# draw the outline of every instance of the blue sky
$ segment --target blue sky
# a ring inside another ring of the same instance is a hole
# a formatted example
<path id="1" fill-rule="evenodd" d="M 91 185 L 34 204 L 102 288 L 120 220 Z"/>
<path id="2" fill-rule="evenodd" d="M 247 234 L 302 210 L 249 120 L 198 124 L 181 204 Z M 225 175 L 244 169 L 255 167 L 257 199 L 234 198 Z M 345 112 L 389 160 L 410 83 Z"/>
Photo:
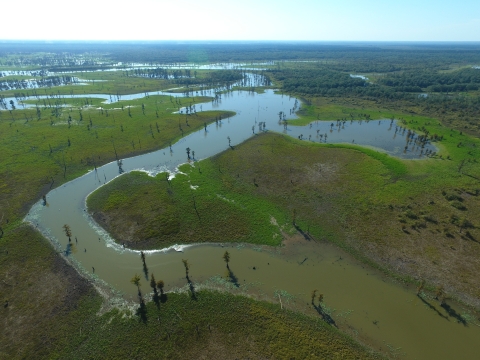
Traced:
<path id="1" fill-rule="evenodd" d="M 16 9 L 10 17 L 7 11 L 3 12 L 0 24 L 0 39 L 98 40 L 281 40 L 358 41 L 480 41 L 480 0 L 447 1 L 443 0 L 405 0 L 399 1 L 361 0 L 298 0 L 294 1 L 272 0 L 141 0 L 128 1 L 83 0 L 77 2 L 61 0 L 24 0 L 17 4 L 21 9 L 12 3 L 12 9 Z M 4 4 L 1 10 L 7 10 Z"/>

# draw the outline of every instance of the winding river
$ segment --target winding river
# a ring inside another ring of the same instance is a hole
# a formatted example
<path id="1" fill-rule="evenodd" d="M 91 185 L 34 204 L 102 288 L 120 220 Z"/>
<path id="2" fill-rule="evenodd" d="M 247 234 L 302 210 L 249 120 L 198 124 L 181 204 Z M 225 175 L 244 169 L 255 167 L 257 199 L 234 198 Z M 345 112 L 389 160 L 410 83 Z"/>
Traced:
<path id="1" fill-rule="evenodd" d="M 386 279 L 329 244 L 300 241 L 289 242 L 282 248 L 254 247 L 241 244 L 181 246 L 146 252 L 147 269 L 165 282 L 167 291 L 186 287 L 185 273 L 181 259 L 187 259 L 191 264 L 190 277 L 196 285 L 205 284 L 221 287 L 233 287 L 225 278 L 225 265 L 221 257 L 226 247 L 231 254 L 230 266 L 240 285 L 233 291 L 250 294 L 273 301 L 281 299 L 285 308 L 304 309 L 310 298 L 311 289 L 319 289 L 325 296 L 325 305 L 338 325 L 349 334 L 368 343 L 394 357 L 417 359 L 472 359 L 477 356 L 480 342 L 480 327 L 472 321 L 458 322 L 456 318 L 448 315 L 435 300 L 426 297 L 422 300 L 411 291 Z M 142 170 L 154 175 L 165 170 L 174 173 L 178 166 L 186 161 L 185 148 L 194 149 L 197 159 L 207 158 L 227 149 L 229 136 L 233 145 L 237 145 L 260 131 L 278 131 L 308 141 L 365 145 L 403 158 L 418 159 L 426 149 L 436 151 L 430 143 L 423 149 L 413 143 L 407 143 L 407 135 L 400 125 L 391 120 L 371 121 L 314 122 L 306 126 L 291 126 L 279 121 L 279 111 L 288 119 L 296 118 L 293 110 L 300 104 L 296 99 L 267 90 L 260 94 L 243 91 L 235 91 L 222 94 L 221 100 L 202 104 L 202 110 L 231 110 L 237 112 L 235 116 L 186 136 L 169 148 L 123 160 L 122 171 Z M 81 271 L 97 281 L 104 282 L 116 290 L 120 297 L 131 298 L 137 290 L 129 281 L 135 273 L 144 274 L 139 252 L 121 247 L 87 215 L 86 196 L 121 174 L 117 162 L 112 162 L 96 169 L 47 193 L 48 207 L 41 201 L 34 205 L 25 219 L 45 235 L 59 252 L 67 253 L 67 258 Z M 63 224 L 69 224 L 73 233 L 74 245 L 71 249 L 62 229 Z M 469 320 L 468 311 L 452 304 L 457 312 Z M 141 98 L 145 93 L 122 96 L 122 100 Z M 88 94 L 80 97 L 99 97 L 109 101 L 109 95 Z M 143 290 L 147 292 L 148 282 L 143 277 Z M 149 96 L 171 94 L 152 91 Z"/>

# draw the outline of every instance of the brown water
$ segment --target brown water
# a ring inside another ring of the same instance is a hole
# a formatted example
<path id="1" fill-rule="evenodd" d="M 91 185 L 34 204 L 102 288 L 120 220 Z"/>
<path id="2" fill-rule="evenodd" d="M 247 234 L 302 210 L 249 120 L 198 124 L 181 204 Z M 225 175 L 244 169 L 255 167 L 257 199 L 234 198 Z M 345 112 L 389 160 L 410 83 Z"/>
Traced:
<path id="1" fill-rule="evenodd" d="M 236 245 L 227 247 L 231 255 L 230 267 L 239 284 L 235 291 L 249 293 L 278 302 L 278 294 L 286 308 L 305 309 L 310 301 L 310 293 L 314 288 L 325 295 L 325 304 L 335 322 L 348 333 L 394 356 L 412 359 L 475 359 L 480 349 L 480 327 L 472 323 L 460 324 L 434 300 L 426 298 L 425 303 L 410 290 L 386 280 L 355 261 L 339 250 L 329 245 L 304 241 L 292 243 L 281 249 Z M 111 285 L 124 296 L 129 298 L 135 295 L 136 289 L 129 281 L 135 273 L 144 274 L 139 252 L 126 249 L 115 243 L 111 237 L 94 223 L 87 214 L 85 200 L 87 195 L 120 174 L 116 163 L 109 163 L 50 192 L 47 196 L 48 206 L 37 203 L 31 210 L 26 219 L 39 229 L 59 251 L 73 250 L 67 256 L 80 270 Z M 223 104 L 235 99 L 237 106 L 224 108 L 236 110 L 237 116 L 224 121 L 220 126 L 210 125 L 207 130 L 192 134 L 174 144 L 172 153 L 167 149 L 124 160 L 123 170 L 145 169 L 154 173 L 172 169 L 185 160 L 185 149 L 188 145 L 202 158 L 218 153 L 228 147 L 227 136 L 231 136 L 233 144 L 243 141 L 255 120 L 278 124 L 278 111 L 289 112 L 295 100 L 268 92 L 259 96 L 242 92 L 223 99 Z M 222 259 L 225 248 L 211 244 L 191 247 L 177 247 L 180 252 L 171 249 L 147 252 L 146 261 L 149 272 L 165 282 L 167 291 L 186 285 L 185 273 L 181 259 L 187 259 L 191 264 L 190 277 L 196 286 L 207 283 L 213 286 L 235 286 L 225 280 L 226 267 Z M 357 126 L 368 126 L 368 135 L 380 128 L 389 138 L 398 136 L 390 124 L 376 121 Z M 73 233 L 73 249 L 69 249 L 68 240 L 62 230 L 63 224 L 69 224 Z M 344 129 L 340 127 L 329 133 L 329 141 L 336 134 L 344 134 Z M 304 135 L 311 131 L 314 137 L 316 133 L 316 124 L 311 128 L 304 127 Z M 148 291 L 148 281 L 143 277 L 143 290 Z M 459 306 L 451 304 L 457 313 L 465 312 Z M 250 104 L 247 109 L 240 104 Z M 346 127 L 358 125 L 346 123 Z"/>
<path id="2" fill-rule="evenodd" d="M 281 248 L 255 247 L 236 244 L 223 247 L 216 245 L 201 245 L 182 248 L 183 252 L 172 250 L 146 253 L 148 276 L 153 273 L 157 279 L 165 280 L 166 291 L 187 286 L 182 259 L 188 259 L 190 265 L 190 278 L 198 289 L 205 283 L 215 287 L 229 287 L 242 293 L 252 294 L 277 302 L 279 293 L 285 308 L 304 310 L 310 300 L 311 290 L 316 289 L 325 296 L 324 305 L 331 310 L 331 316 L 341 329 L 367 343 L 392 355 L 410 359 L 475 359 L 478 353 L 480 341 L 480 328 L 473 323 L 461 324 L 453 317 L 449 316 L 436 300 L 425 299 L 433 309 L 419 299 L 413 291 L 385 279 L 331 245 L 303 240 Z M 88 273 L 105 281 L 123 294 L 124 298 L 132 298 L 137 290 L 129 281 L 135 273 L 142 275 L 142 288 L 145 293 L 150 290 L 139 253 L 105 242 L 104 237 L 93 236 L 82 233 L 82 226 L 89 226 L 87 221 L 78 221 L 66 211 L 57 211 L 60 200 L 54 197 L 50 206 L 45 208 L 42 215 L 44 223 L 71 224 L 76 252 L 69 257 Z M 230 268 L 238 283 L 238 289 L 228 277 L 222 255 L 227 248 L 231 255 Z M 60 225 L 46 236 L 58 238 L 63 249 L 69 241 L 62 233 Z M 63 197 L 63 203 L 75 203 L 74 199 Z M 457 305 L 451 305 L 460 314 L 465 311 Z"/>
<path id="3" fill-rule="evenodd" d="M 218 246 L 201 246 L 185 249 L 183 253 L 174 252 L 147 256 L 146 261 L 149 271 L 165 280 L 168 288 L 186 286 L 185 272 L 181 259 L 187 259 L 191 265 L 189 277 L 194 284 L 207 283 L 221 286 L 222 280 L 235 289 L 222 258 L 224 251 L 228 250 L 231 255 L 230 268 L 240 286 L 238 291 L 254 294 L 279 303 L 278 297 L 279 293 L 284 307 L 291 309 L 304 309 L 310 302 L 310 293 L 314 288 L 325 295 L 324 306 L 340 328 L 352 336 L 368 343 L 392 356 L 413 359 L 473 359 L 477 356 L 480 337 L 480 328 L 472 324 L 464 326 L 448 315 L 438 302 L 432 299 L 425 299 L 435 310 L 430 308 L 410 290 L 386 280 L 329 245 L 303 241 L 279 250 L 258 247 L 254 250 L 250 247 L 240 248 L 234 245 L 223 248 Z M 142 264 L 138 254 L 131 269 L 142 272 Z M 133 285 L 126 284 L 130 291 L 135 291 Z M 148 282 L 143 278 L 144 288 L 148 288 Z M 453 306 L 457 312 L 461 310 L 458 306 Z"/>

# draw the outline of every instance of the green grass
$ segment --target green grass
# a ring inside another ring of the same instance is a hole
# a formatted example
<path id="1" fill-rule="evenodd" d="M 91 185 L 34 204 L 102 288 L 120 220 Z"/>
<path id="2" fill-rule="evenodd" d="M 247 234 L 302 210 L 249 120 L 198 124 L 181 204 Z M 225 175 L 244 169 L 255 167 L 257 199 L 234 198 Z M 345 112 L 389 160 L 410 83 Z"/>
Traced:
<path id="1" fill-rule="evenodd" d="M 408 173 L 408 169 L 405 162 L 391 156 L 387 154 L 374 150 L 360 146 L 351 145 L 345 144 L 328 144 L 327 147 L 342 149 L 350 149 L 361 152 L 376 160 L 380 161 L 391 174 L 394 177 L 399 177 Z"/>
<path id="2" fill-rule="evenodd" d="M 477 138 L 457 130 L 453 130 L 445 126 L 441 122 L 434 118 L 426 116 L 408 113 L 393 109 L 386 109 L 374 106 L 371 102 L 360 100 L 349 99 L 350 105 L 333 102 L 334 100 L 323 98 L 308 99 L 311 105 L 303 105 L 298 114 L 300 119 L 289 120 L 290 125 L 306 125 L 314 121 L 326 120 L 330 121 L 339 119 L 354 120 L 360 120 L 395 119 L 400 125 L 408 128 L 420 134 L 424 134 L 426 130 L 431 135 L 443 136 L 442 142 L 433 142 L 438 147 L 441 158 L 447 160 L 447 163 L 443 162 L 440 166 L 435 166 L 436 171 L 445 171 L 450 173 L 465 160 L 463 167 L 464 172 L 480 178 L 480 167 L 476 165 L 480 157 L 480 143 Z M 410 170 L 421 165 L 433 166 L 431 161 L 420 161 L 414 167 L 410 166 Z M 373 152 L 369 156 L 376 156 Z M 407 162 L 408 165 L 416 162 Z"/>
<path id="3" fill-rule="evenodd" d="M 120 158 L 158 149 L 181 137 L 180 124 L 185 135 L 220 117 L 232 116 L 232 112 L 207 112 L 192 116 L 170 114 L 179 107 L 206 100 L 204 98 L 180 99 L 181 105 L 169 97 L 151 96 L 149 98 L 106 105 L 95 99 L 88 99 L 89 107 L 84 107 L 87 99 L 65 99 L 72 106 L 55 113 L 53 100 L 39 103 L 40 113 L 33 109 L 0 113 L 0 149 L 3 154 L 0 160 L 0 225 L 4 234 L 0 239 L 0 297 L 2 301 L 1 321 L 0 358 L 131 358 L 136 356 L 158 358 L 161 351 L 168 357 L 191 357 L 203 353 L 210 357 L 227 357 L 233 354 L 242 357 L 281 357 L 285 354 L 323 354 L 327 357 L 339 356 L 368 357 L 366 350 L 333 329 L 327 328 L 321 320 L 287 312 L 279 313 L 275 306 L 225 294 L 206 292 L 198 292 L 198 301 L 194 302 L 186 295 L 169 294 L 169 298 L 159 312 L 151 302 L 147 306 L 148 324 L 140 323 L 138 317 L 125 318 L 122 311 L 114 310 L 99 316 L 102 300 L 90 284 L 64 262 L 41 235 L 22 223 L 22 219 L 32 204 L 51 188 L 55 187 L 115 158 L 113 143 Z M 198 209 L 204 213 L 205 205 L 217 207 L 228 203 L 219 197 L 198 197 Z M 249 220 L 244 208 L 238 207 L 233 215 L 238 217 L 237 225 L 249 233 L 252 222 L 243 223 L 241 218 Z M 189 207 L 189 187 L 178 186 L 178 197 Z M 264 201 L 256 214 L 264 214 L 271 206 Z M 249 347 L 232 340 L 238 338 L 250 343 Z M 149 178 L 153 185 L 162 185 L 160 181 Z M 263 226 L 254 228 L 260 230 L 257 240 L 262 236 Z M 197 324 L 201 335 L 195 336 Z M 224 223 L 212 223 L 220 228 Z M 209 324 L 212 332 L 206 333 Z M 127 114 L 131 105 L 131 117 Z"/>
<path id="4" fill-rule="evenodd" d="M 167 247 L 174 244 L 184 244 L 200 242 L 246 242 L 258 244 L 279 245 L 281 237 L 278 228 L 272 224 L 265 226 L 272 216 L 277 218 L 280 213 L 267 202 L 231 192 L 226 192 L 221 182 L 210 174 L 220 171 L 211 161 L 202 161 L 200 166 L 193 168 L 188 164 L 179 169 L 188 175 L 179 174 L 168 183 L 164 174 L 160 174 L 153 178 L 144 173 L 131 173 L 114 180 L 107 186 L 96 191 L 88 199 L 88 207 L 100 224 L 107 226 L 118 241 L 134 248 L 142 249 Z"/>
<path id="5" fill-rule="evenodd" d="M 40 79 L 42 78 L 38 76 L 22 75 L 8 75 L 10 76 L 6 76 L 0 77 L 0 82 L 6 81 L 19 80 L 17 81 L 26 80 L 36 79 Z M 3 90 L 0 94 L 4 95 L 3 94 Z"/>
<path id="6" fill-rule="evenodd" d="M 188 294 L 168 294 L 168 301 L 161 303 L 158 309 L 152 302 L 145 307 L 145 322 L 122 318 L 121 313 L 108 313 L 98 320 L 98 326 L 90 329 L 91 333 L 85 337 L 84 343 L 71 356 L 75 359 L 94 358 L 100 355 L 107 358 L 140 358 L 144 359 L 171 358 L 309 358 L 363 358 L 378 358 L 353 341 L 318 319 L 311 318 L 288 311 L 280 310 L 279 306 L 225 293 L 203 291 L 196 293 L 196 300 L 192 300 Z"/>
<path id="7" fill-rule="evenodd" d="M 168 93 L 176 94 L 177 93 L 185 93 L 186 91 L 191 92 L 198 92 L 204 90 L 209 89 L 208 87 L 190 86 L 184 86 L 186 87 L 173 88 L 168 90 Z"/>
<path id="8" fill-rule="evenodd" d="M 300 118 L 288 121 L 293 125 L 305 125 L 317 120 L 326 120 L 330 121 L 339 119 L 354 120 L 361 120 L 392 119 L 404 119 L 407 121 L 433 122 L 438 123 L 437 120 L 427 117 L 418 115 L 414 115 L 396 110 L 389 110 L 371 106 L 366 107 L 359 102 L 357 106 L 332 103 L 328 99 L 309 98 L 308 101 L 311 102 L 311 105 L 302 104 L 301 109 L 297 114 Z M 367 106 L 372 104 L 365 103 Z"/>
<path id="9" fill-rule="evenodd" d="M 76 110 L 87 106 L 94 107 L 113 107 L 110 105 L 104 104 L 105 100 L 99 98 L 84 97 L 80 98 L 72 98 L 62 99 L 58 102 L 52 99 L 29 100 L 25 100 L 24 103 L 34 105 L 44 110 L 48 109 L 52 110 L 57 104 L 66 107 L 62 111 L 68 111 L 72 108 L 77 108 Z"/>
<path id="10" fill-rule="evenodd" d="M 333 180 L 338 181 L 336 172 L 328 168 L 348 167 L 348 172 L 343 171 L 342 186 L 352 194 L 364 192 L 376 184 L 381 184 L 387 179 L 400 177 L 407 172 L 403 162 L 372 150 L 354 146 L 334 145 L 322 146 L 271 134 L 255 137 L 233 150 L 229 150 L 213 158 L 196 163 L 195 167 L 186 165 L 180 169 L 185 175 L 179 174 L 168 184 L 163 173 L 152 179 L 143 173 L 131 174 L 120 177 L 91 195 L 88 200 L 89 210 L 97 214 L 96 218 L 117 235 L 120 242 L 128 241 L 125 235 L 127 229 L 136 228 L 136 243 L 142 248 L 156 248 L 178 243 L 213 241 L 219 242 L 238 241 L 276 245 L 280 244 L 282 231 L 292 232 L 292 210 L 296 210 L 299 215 L 299 223 L 306 228 L 311 224 L 312 233 L 322 236 L 328 233 L 316 219 L 325 209 L 317 208 L 319 199 L 329 197 L 327 207 L 332 206 L 333 199 L 346 197 L 334 185 Z M 325 163 L 325 179 L 312 168 L 311 180 L 306 180 L 305 170 L 315 165 Z M 358 178 L 348 177 L 349 173 L 356 173 Z M 281 225 L 272 225 L 272 217 Z M 321 185 L 323 191 L 311 188 Z M 198 216 L 194 208 L 193 196 L 197 207 Z M 304 214 L 311 214 L 307 222 Z M 320 176 L 318 185 L 314 179 Z M 174 219 L 173 225 L 166 219 Z"/>
<path id="11" fill-rule="evenodd" d="M 16 93 L 22 93 L 29 96 L 33 96 L 36 93 L 40 95 L 66 95 L 73 94 L 78 95 L 94 93 L 109 94 L 117 94 L 121 95 L 161 90 L 172 87 L 171 83 L 166 80 L 152 79 L 133 77 L 125 77 L 120 70 L 119 72 L 103 72 L 81 73 L 72 73 L 71 76 L 77 76 L 82 79 L 104 80 L 92 83 L 88 81 L 88 85 L 70 85 L 47 88 L 3 91 L 1 92 L 4 97 L 12 96 Z"/>
<path id="12" fill-rule="evenodd" d="M 0 71 L 22 71 L 37 70 L 41 70 L 41 67 L 37 66 L 24 66 L 20 67 L 16 66 L 4 65 L 0 64 Z"/>

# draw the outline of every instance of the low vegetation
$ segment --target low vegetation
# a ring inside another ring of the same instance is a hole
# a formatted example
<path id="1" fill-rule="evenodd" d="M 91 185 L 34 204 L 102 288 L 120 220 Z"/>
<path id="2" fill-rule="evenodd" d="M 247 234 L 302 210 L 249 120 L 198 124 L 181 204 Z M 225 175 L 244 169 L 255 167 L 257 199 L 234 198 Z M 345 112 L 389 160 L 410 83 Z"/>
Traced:
<path id="1" fill-rule="evenodd" d="M 211 159 L 182 167 L 182 173 L 168 182 L 164 173 L 152 178 L 145 174 L 133 173 L 117 179 L 100 189 L 89 198 L 88 204 L 96 219 L 119 239 L 136 248 L 154 248 L 165 247 L 174 243 L 239 241 L 274 245 L 280 243 L 283 232 L 300 231 L 316 239 L 330 240 L 392 273 L 419 279 L 426 279 L 432 284 L 442 284 L 448 292 L 476 305 L 480 297 L 477 273 L 480 269 L 479 216 L 479 191 L 476 180 L 460 172 L 452 161 L 436 159 L 417 161 L 401 161 L 368 149 L 344 145 L 321 145 L 272 134 L 265 134 L 256 137 Z M 272 225 L 271 216 L 278 220 L 279 226 Z"/>
<path id="2" fill-rule="evenodd" d="M 66 261 L 59 257 L 40 235 L 27 226 L 22 226 L 11 233 L 0 243 L 0 291 L 1 297 L 0 320 L 0 357 L 7 359 L 27 358 L 32 359 L 55 358 L 87 359 L 100 358 L 133 358 L 151 359 L 177 357 L 185 358 L 190 357 L 222 358 L 321 357 L 379 358 L 319 319 L 284 310 L 275 305 L 225 293 L 197 291 L 195 301 L 186 294 L 165 293 L 158 308 L 153 301 L 146 304 L 141 317 L 137 317 L 135 308 L 122 306 L 112 310 L 101 306 L 104 301 L 89 282 L 78 274 Z"/>
<path id="3" fill-rule="evenodd" d="M 270 68 L 269 78 L 285 92 L 302 98 L 301 118 L 289 124 L 305 124 L 316 120 L 394 118 L 415 132 L 437 136 L 438 155 L 421 161 L 402 161 L 368 149 L 347 145 L 321 145 L 273 134 L 262 134 L 211 159 L 184 165 L 181 173 L 171 180 L 163 173 L 154 178 L 140 172 L 123 175 L 90 197 L 89 206 L 98 221 L 129 247 L 143 249 L 163 247 L 176 243 L 207 242 L 244 242 L 279 246 L 284 236 L 298 232 L 311 239 L 331 241 L 373 266 L 401 279 L 418 282 L 419 291 L 436 289 L 437 298 L 455 297 L 480 308 L 480 283 L 477 275 L 480 268 L 480 199 L 478 70 L 471 67 L 480 62 L 476 44 L 453 51 L 436 46 L 399 49 L 375 49 L 279 44 L 232 45 L 227 52 L 219 43 L 186 49 L 178 44 L 133 46 L 109 44 L 107 56 L 104 45 L 70 45 L 0 44 L 0 70 L 71 70 L 71 75 L 88 80 L 89 84 L 2 91 L 1 96 L 14 96 L 36 105 L 33 109 L 14 108 L 6 103 L 8 111 L 0 111 L 0 333 L 0 358 L 203 358 L 373 358 L 377 357 L 321 320 L 284 310 L 280 306 L 224 293 L 201 290 L 194 301 L 187 293 L 171 293 L 158 278 L 162 302 L 148 301 L 139 307 L 126 302 L 112 310 L 90 281 L 80 276 L 33 228 L 21 222 L 31 205 L 52 189 L 107 162 L 160 149 L 215 120 L 233 115 L 230 111 L 200 112 L 197 104 L 211 99 L 198 96 L 199 84 L 229 82 L 239 78 L 239 73 L 209 71 L 166 73 L 160 71 L 122 72 L 92 71 L 112 68 L 117 61 L 205 62 L 210 61 L 314 60 L 314 62 L 268 63 L 261 67 Z M 189 86 L 190 98 L 153 95 L 137 100 L 122 100 L 122 95 L 167 89 L 182 82 Z M 115 102 L 108 105 L 89 97 L 68 99 L 68 94 L 107 93 Z M 0 78 L 0 82 L 44 77 L 19 74 Z M 350 77 L 350 73 L 367 75 L 368 81 Z M 35 99 L 34 94 L 50 95 L 45 101 Z M 183 107 L 188 107 L 188 113 L 172 114 Z"/>
<path id="4" fill-rule="evenodd" d="M 91 105 L 100 105 L 98 99 L 77 98 L 72 101 L 77 107 L 60 108 L 52 101 L 40 102 L 37 109 L 16 110 L 11 112 L 0 111 L 0 127 L 1 137 L 0 148 L 4 155 L 0 160 L 0 202 L 9 206 L 2 207 L 0 215 L 5 222 L 12 224 L 14 220 L 20 220 L 33 202 L 38 200 L 50 189 L 85 173 L 93 168 L 114 160 L 136 155 L 166 147 L 181 137 L 201 128 L 217 119 L 232 116 L 234 112 L 220 111 L 192 112 L 188 114 L 172 114 L 181 107 L 192 106 L 208 99 L 200 97 L 178 99 L 172 96 L 151 96 L 140 100 L 122 101 L 108 105 L 104 104 L 97 108 Z"/>
<path id="5" fill-rule="evenodd" d="M 103 301 L 89 281 L 78 274 L 75 269 L 59 256 L 41 235 L 28 226 L 20 226 L 6 234 L 0 241 L 0 330 L 2 334 L 0 338 L 0 359 L 17 359 L 26 358 L 35 359 L 64 357 L 82 344 L 83 340 L 89 334 L 89 330 L 97 323 L 96 315 Z"/>

